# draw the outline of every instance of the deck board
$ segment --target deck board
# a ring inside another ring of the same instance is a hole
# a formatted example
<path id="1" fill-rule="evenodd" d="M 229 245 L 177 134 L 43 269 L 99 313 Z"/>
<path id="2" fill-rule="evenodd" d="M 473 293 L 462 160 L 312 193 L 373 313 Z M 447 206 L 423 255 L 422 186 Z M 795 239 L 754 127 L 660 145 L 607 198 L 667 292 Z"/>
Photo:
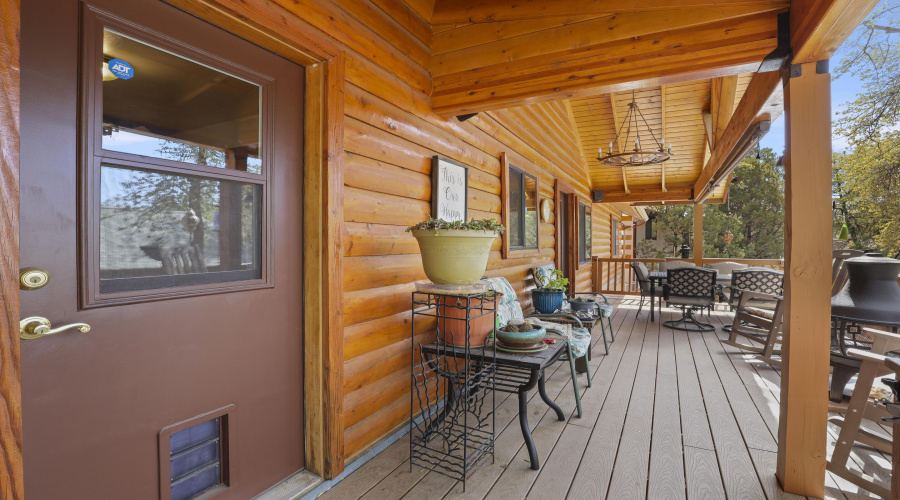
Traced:
<path id="1" fill-rule="evenodd" d="M 678 311 L 664 308 L 656 322 L 650 322 L 647 308 L 637 315 L 638 297 L 609 296 L 617 308 L 612 320 L 618 338 L 605 356 L 599 325 L 595 327 L 590 364 L 593 386 L 587 389 L 584 373 L 578 376 L 584 416 L 575 416 L 575 402 L 568 362 L 558 363 L 547 372 L 547 392 L 563 409 L 567 419 L 561 422 L 533 390 L 529 395 L 528 418 L 541 462 L 540 471 L 531 470 L 519 427 L 517 397 L 498 393 L 495 461 L 474 472 L 467 480 L 465 493 L 461 482 L 414 466 L 411 474 L 408 459 L 409 442 L 406 435 L 321 496 L 325 499 L 407 499 L 432 498 L 481 500 L 637 498 L 696 499 L 738 498 L 742 499 L 793 500 L 803 498 L 781 492 L 774 474 L 781 371 L 738 349 L 719 343 L 728 336 L 720 330 L 701 334 L 674 331 L 661 326 L 661 321 L 678 317 Z M 857 444 L 851 453 L 850 466 L 856 473 L 889 480 L 890 456 Z M 853 500 L 877 497 L 830 473 L 826 475 L 826 499 Z M 731 323 L 730 313 L 722 308 L 712 313 L 709 321 L 717 327 Z M 829 453 L 838 435 L 838 427 L 829 424 Z M 867 423 L 872 428 L 889 434 L 889 429 Z"/>

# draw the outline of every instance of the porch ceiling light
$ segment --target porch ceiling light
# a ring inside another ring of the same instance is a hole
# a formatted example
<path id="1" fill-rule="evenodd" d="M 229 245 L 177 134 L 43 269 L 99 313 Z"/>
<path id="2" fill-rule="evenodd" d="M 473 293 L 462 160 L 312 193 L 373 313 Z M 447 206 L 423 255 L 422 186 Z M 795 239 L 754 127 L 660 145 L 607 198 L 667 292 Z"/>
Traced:
<path id="1" fill-rule="evenodd" d="M 598 159 L 601 165 L 616 167 L 624 167 L 660 164 L 670 159 L 672 155 L 671 143 L 666 148 L 665 139 L 658 141 L 643 116 L 636 102 L 633 90 L 632 101 L 628 104 L 629 108 L 615 138 L 615 144 L 632 144 L 630 138 L 633 130 L 634 137 L 633 142 L 635 148 L 618 153 L 614 153 L 612 141 L 610 143 L 608 152 L 604 156 L 602 148 L 598 148 Z M 649 150 L 643 150 L 640 141 L 640 133 L 641 123 L 649 133 L 654 142 Z M 623 128 L 625 133 L 622 138 Z"/>

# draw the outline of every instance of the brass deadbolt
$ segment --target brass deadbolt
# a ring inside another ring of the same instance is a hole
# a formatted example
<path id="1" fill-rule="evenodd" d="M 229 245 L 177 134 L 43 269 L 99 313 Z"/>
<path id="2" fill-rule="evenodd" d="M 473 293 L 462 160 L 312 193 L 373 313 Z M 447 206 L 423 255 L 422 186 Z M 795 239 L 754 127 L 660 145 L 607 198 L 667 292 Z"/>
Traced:
<path id="1" fill-rule="evenodd" d="M 45 286 L 49 281 L 49 273 L 45 270 L 34 267 L 28 267 L 20 270 L 19 279 L 20 289 L 29 291 L 39 289 Z"/>

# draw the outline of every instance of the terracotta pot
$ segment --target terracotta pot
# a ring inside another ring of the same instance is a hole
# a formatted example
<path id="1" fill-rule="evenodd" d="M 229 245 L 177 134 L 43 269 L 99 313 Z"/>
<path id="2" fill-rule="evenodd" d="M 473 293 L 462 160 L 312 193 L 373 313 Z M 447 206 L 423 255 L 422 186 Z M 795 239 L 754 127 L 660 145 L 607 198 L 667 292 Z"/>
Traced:
<path id="1" fill-rule="evenodd" d="M 473 284 L 480 280 L 485 272 L 492 243 L 499 234 L 495 231 L 463 230 L 442 230 L 412 230 L 412 234 L 417 240 L 421 253 L 425 274 L 433 283 L 445 285 L 464 285 Z"/>
<path id="2" fill-rule="evenodd" d="M 444 296 L 440 303 L 446 306 L 437 308 L 441 314 L 449 318 L 438 318 L 438 326 L 442 341 L 448 344 L 466 346 L 466 301 L 469 300 L 469 317 L 474 319 L 469 320 L 469 347 L 483 347 L 488 336 L 493 331 L 495 315 L 492 313 L 495 303 L 485 299 L 483 310 L 481 306 L 483 298 L 471 298 Z M 462 308 L 449 307 L 458 305 Z M 482 317 L 473 318 L 484 313 Z"/>

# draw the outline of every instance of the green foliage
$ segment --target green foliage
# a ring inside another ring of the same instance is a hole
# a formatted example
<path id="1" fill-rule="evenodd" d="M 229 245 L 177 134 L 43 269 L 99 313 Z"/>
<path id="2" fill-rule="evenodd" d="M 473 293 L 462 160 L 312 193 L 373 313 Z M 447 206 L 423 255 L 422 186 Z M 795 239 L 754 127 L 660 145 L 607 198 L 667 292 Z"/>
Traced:
<path id="1" fill-rule="evenodd" d="M 877 136 L 875 140 L 857 144 L 850 152 L 833 154 L 833 191 L 835 198 L 835 230 L 845 225 L 855 248 L 876 249 L 889 256 L 900 256 L 900 132 L 888 132 Z"/>
<path id="2" fill-rule="evenodd" d="M 704 256 L 712 258 L 726 257 L 752 259 L 782 258 L 784 253 L 784 171 L 777 164 L 775 153 L 767 148 L 760 151 L 759 160 L 754 153 L 745 158 L 736 168 L 730 189 L 728 203 L 718 205 L 704 205 Z M 648 211 L 648 215 L 654 216 L 658 240 L 665 242 L 662 246 L 650 240 L 643 240 L 636 246 L 636 255 L 640 258 L 655 258 L 680 257 L 681 245 L 693 248 L 693 206 L 662 206 Z M 725 242 L 725 235 L 729 230 L 734 238 L 730 244 Z"/>
<path id="3" fill-rule="evenodd" d="M 693 206 L 687 205 L 678 205 L 674 206 L 662 206 L 646 212 L 654 219 L 654 223 L 657 230 L 657 241 L 663 241 L 662 248 L 657 248 L 658 244 L 650 240 L 643 240 L 636 247 L 636 255 L 640 258 L 659 258 L 680 256 L 681 245 L 692 246 L 693 224 Z"/>
<path id="4" fill-rule="evenodd" d="M 727 203 L 720 205 L 706 205 L 704 213 L 704 256 L 713 258 L 720 257 L 730 257 L 752 259 L 776 259 L 784 257 L 784 223 L 785 215 L 784 192 L 784 169 L 778 165 L 775 153 L 769 147 L 759 151 L 759 160 L 754 153 L 744 158 L 735 170 Z M 725 244 L 724 235 L 729 229 L 735 237 L 731 244 Z"/>
<path id="5" fill-rule="evenodd" d="M 845 55 L 835 72 L 837 78 L 851 74 L 863 82 L 862 92 L 840 112 L 835 131 L 849 142 L 851 149 L 833 154 L 834 231 L 844 236 L 844 226 L 854 248 L 875 249 L 889 256 L 900 256 L 900 132 L 896 131 L 900 118 L 900 0 L 882 0 L 842 47 Z"/>
<path id="6" fill-rule="evenodd" d="M 847 138 L 852 145 L 876 139 L 880 134 L 891 129 L 900 121 L 900 42 L 900 0 L 882 0 L 845 43 L 842 48 L 844 56 L 834 73 L 836 78 L 851 74 L 863 82 L 863 88 L 854 101 L 850 102 L 843 111 L 838 112 L 837 132 Z"/>
<path id="7" fill-rule="evenodd" d="M 560 270 L 554 269 L 551 274 L 547 281 L 547 286 L 538 289 L 545 291 L 565 291 L 569 283 L 569 281 Z"/>
<path id="8" fill-rule="evenodd" d="M 473 230 L 494 231 L 502 234 L 505 230 L 504 226 L 495 219 L 491 219 L 475 220 L 474 218 L 467 222 L 463 221 L 456 221 L 450 222 L 440 219 L 430 218 L 406 229 L 407 233 L 413 230 L 425 229 L 430 230 L 450 229 Z"/>

